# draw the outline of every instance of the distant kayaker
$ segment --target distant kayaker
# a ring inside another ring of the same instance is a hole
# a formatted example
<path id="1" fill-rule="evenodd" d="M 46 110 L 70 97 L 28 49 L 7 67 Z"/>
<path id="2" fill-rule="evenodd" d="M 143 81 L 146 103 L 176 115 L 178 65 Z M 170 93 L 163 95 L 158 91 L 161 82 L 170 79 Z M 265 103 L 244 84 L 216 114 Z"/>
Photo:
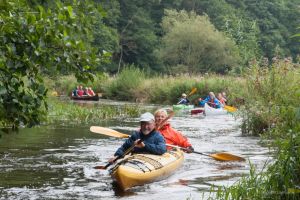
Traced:
<path id="1" fill-rule="evenodd" d="M 205 103 L 207 103 L 210 107 L 217 108 L 221 108 L 221 105 L 218 99 L 216 99 L 215 94 L 213 92 L 209 92 L 209 94 L 205 99 L 200 101 L 199 104 L 200 107 L 204 107 Z"/>
<path id="2" fill-rule="evenodd" d="M 127 149 L 134 145 L 136 145 L 135 146 L 132 152 L 135 153 L 148 153 L 152 154 L 161 155 L 165 153 L 167 151 L 166 146 L 165 140 L 161 134 L 157 131 L 155 129 L 155 121 L 154 117 L 151 113 L 147 112 L 140 116 L 140 130 L 132 134 L 119 149 L 115 152 L 114 157 L 109 160 L 109 162 L 113 162 L 118 156 L 122 156 Z M 142 142 L 139 141 L 142 140 Z"/>
<path id="3" fill-rule="evenodd" d="M 227 101 L 227 97 L 226 92 L 222 91 L 224 92 L 221 93 L 223 98 L 225 100 L 225 104 Z"/>
<path id="4" fill-rule="evenodd" d="M 154 115 L 155 117 L 155 122 L 158 126 L 158 123 L 160 126 L 158 130 L 163 136 L 165 139 L 167 144 L 174 145 L 189 149 L 185 152 L 189 153 L 192 153 L 194 150 L 192 146 L 186 137 L 185 137 L 178 131 L 171 127 L 170 123 L 167 121 L 163 124 L 161 124 L 167 117 L 168 116 L 166 110 L 162 109 L 160 109 L 156 111 Z M 173 147 L 167 147 L 167 149 L 171 149 Z"/>
<path id="5" fill-rule="evenodd" d="M 88 92 L 88 96 L 95 96 L 96 95 L 92 88 L 90 87 L 88 87 L 87 94 Z"/>
<path id="6" fill-rule="evenodd" d="M 77 91 L 77 96 L 81 97 L 82 95 L 83 97 L 84 93 L 83 86 L 80 85 L 78 90 Z"/>
<path id="7" fill-rule="evenodd" d="M 84 92 L 84 96 L 90 96 L 88 91 L 88 87 L 85 87 Z"/>
<path id="8" fill-rule="evenodd" d="M 184 93 L 183 93 L 178 103 L 176 104 L 181 104 L 188 105 L 190 101 L 187 99 L 187 95 Z"/>
<path id="9" fill-rule="evenodd" d="M 222 93 L 218 93 L 217 98 L 219 101 L 221 105 L 221 107 L 224 107 L 226 104 L 226 100 L 223 96 Z"/>
<path id="10" fill-rule="evenodd" d="M 79 93 L 77 93 L 79 89 L 79 86 L 77 86 L 72 92 L 72 96 L 76 96 L 77 98 L 78 94 Z"/>

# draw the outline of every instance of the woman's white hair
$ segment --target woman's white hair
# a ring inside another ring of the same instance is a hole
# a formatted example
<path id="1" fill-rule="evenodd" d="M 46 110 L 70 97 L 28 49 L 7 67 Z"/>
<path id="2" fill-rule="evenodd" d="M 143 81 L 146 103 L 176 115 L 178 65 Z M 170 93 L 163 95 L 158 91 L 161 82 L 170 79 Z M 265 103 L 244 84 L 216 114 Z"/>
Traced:
<path id="1" fill-rule="evenodd" d="M 164 109 L 159 109 L 154 112 L 154 116 L 155 116 L 159 113 L 163 113 L 167 116 L 168 115 L 166 110 Z"/>

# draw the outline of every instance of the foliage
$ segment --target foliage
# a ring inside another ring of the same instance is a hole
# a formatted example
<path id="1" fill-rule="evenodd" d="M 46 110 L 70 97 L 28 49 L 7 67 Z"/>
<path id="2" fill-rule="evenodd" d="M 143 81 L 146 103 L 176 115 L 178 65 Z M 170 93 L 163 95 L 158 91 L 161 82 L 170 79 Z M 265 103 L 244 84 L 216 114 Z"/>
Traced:
<path id="1" fill-rule="evenodd" d="M 214 0 L 184 0 L 182 6 L 187 10 L 195 10 L 197 14 L 202 14 L 206 13 L 218 30 L 223 31 L 232 36 L 239 47 L 241 56 L 245 59 L 249 58 L 252 59 L 255 54 L 257 60 L 260 55 L 268 57 L 270 59 L 275 56 L 279 55 L 284 56 L 288 56 L 293 55 L 295 58 L 299 53 L 299 49 L 295 40 L 289 37 L 295 33 L 295 28 L 299 23 L 300 17 L 299 0 L 289 0 L 285 1 L 277 0 L 270 1 L 266 0 L 254 1 Z"/>
<path id="2" fill-rule="evenodd" d="M 235 45 L 231 40 L 225 37 L 222 33 L 217 31 L 209 21 L 207 16 L 199 16 L 192 12 L 188 13 L 185 11 L 178 12 L 173 10 L 167 10 L 162 23 L 163 30 L 167 33 L 162 38 L 164 46 L 159 51 L 160 56 L 166 65 L 171 66 L 181 65 L 186 66 L 189 73 L 198 72 L 204 72 L 211 71 L 220 73 L 224 73 L 232 67 L 237 65 L 238 61 L 238 57 Z"/>
<path id="3" fill-rule="evenodd" d="M 84 107 L 73 104 L 51 100 L 49 107 L 49 112 L 47 118 L 47 123 L 50 124 L 61 125 L 70 124 L 79 125 L 77 124 L 88 125 L 92 125 L 97 124 L 102 121 L 116 118 L 120 118 L 124 119 L 130 117 L 138 117 L 142 111 L 140 107 L 135 106 L 125 105 L 112 106 L 108 105 L 102 105 L 95 107 L 92 104 L 93 108 L 88 107 Z"/>
<path id="4" fill-rule="evenodd" d="M 201 77 L 194 75 L 183 75 L 176 77 L 168 76 L 164 75 L 155 77 L 146 78 L 144 72 L 138 69 L 131 67 L 124 69 L 120 74 L 114 78 L 97 80 L 92 84 L 100 86 L 95 88 L 95 90 L 103 91 L 105 98 L 123 100 L 133 100 L 139 102 L 165 104 L 175 104 L 183 92 L 189 94 L 194 87 L 197 87 L 197 92 L 188 98 L 193 102 L 200 97 L 205 97 L 211 90 L 217 93 L 224 91 L 228 93 L 229 100 L 230 104 L 234 101 L 230 91 L 238 85 L 242 85 L 240 78 L 210 74 Z M 60 78 L 63 80 L 67 78 Z"/>
<path id="5" fill-rule="evenodd" d="M 226 35 L 234 40 L 239 50 L 239 53 L 242 59 L 242 63 L 245 64 L 251 59 L 259 57 L 261 54 L 259 44 L 259 39 L 258 39 L 260 32 L 255 19 L 251 19 L 243 10 L 243 3 L 239 2 L 237 6 L 231 5 L 231 1 L 219 0 L 194 0 L 194 4 L 190 4 L 189 1 L 183 1 L 182 6 L 187 10 L 194 10 L 197 14 L 201 15 L 205 14 L 208 15 L 211 21 L 217 29 L 225 33 Z"/>
<path id="6" fill-rule="evenodd" d="M 245 110 L 241 110 L 248 121 L 243 123 L 252 123 L 250 132 L 255 134 L 260 133 L 264 133 L 263 138 L 267 139 L 271 139 L 274 150 L 274 162 L 267 167 L 263 172 L 257 173 L 252 166 L 249 176 L 240 180 L 235 184 L 229 187 L 219 187 L 217 193 L 217 199 L 299 199 L 300 173 L 300 110 L 299 106 L 300 90 L 300 86 L 299 69 L 294 69 L 295 65 L 289 61 L 274 60 L 273 65 L 269 68 L 261 68 L 255 62 L 246 77 L 247 79 L 247 93 L 245 93 Z M 266 131 L 261 130 L 261 124 L 266 124 Z"/>
<path id="7" fill-rule="evenodd" d="M 299 94 L 300 88 L 300 82 L 299 75 L 295 73 L 294 64 L 287 60 L 274 60 L 273 64 L 270 68 L 264 67 L 260 67 L 258 63 L 255 62 L 249 70 L 247 74 L 247 86 L 243 95 L 245 102 L 245 111 L 242 116 L 244 120 L 243 123 L 243 133 L 257 135 L 262 133 L 268 129 L 283 121 L 284 121 L 281 117 L 284 110 L 290 107 L 298 108 L 300 98 Z"/>
<path id="8" fill-rule="evenodd" d="M 120 1 L 120 8 L 121 16 L 119 22 L 118 30 L 120 39 L 119 43 L 120 49 L 118 53 L 118 72 L 121 70 L 120 66 L 126 66 L 127 63 L 132 64 L 146 68 L 154 64 L 157 59 L 154 56 L 153 51 L 158 41 L 155 31 L 154 23 L 151 18 L 151 6 L 157 1 L 147 1 L 143 2 L 139 0 L 134 0 L 130 1 Z"/>
<path id="9" fill-rule="evenodd" d="M 137 68 L 132 65 L 124 68 L 121 72 L 115 79 L 110 82 L 107 83 L 106 88 L 104 85 L 104 88 L 105 96 L 111 98 L 109 99 L 128 100 L 135 100 L 133 95 L 132 95 L 145 78 L 145 76 L 144 72 Z"/>
<path id="10" fill-rule="evenodd" d="M 47 89 L 44 87 L 41 72 L 50 69 L 56 69 L 60 71 L 73 71 L 78 79 L 82 81 L 94 78 L 90 72 L 99 60 L 100 61 L 101 56 L 96 56 L 94 49 L 90 47 L 90 43 L 93 39 L 91 32 L 92 25 L 99 13 L 96 5 L 90 2 L 72 1 L 55 1 L 44 6 L 25 0 L 15 1 L 5 0 L 1 2 L 0 24 L 1 22 L 0 41 L 0 53 L 1 57 L 0 62 L 0 93 L 1 111 L 0 120 L 2 125 L 16 128 L 21 124 L 32 126 L 30 125 L 39 124 L 44 112 L 43 106 L 47 108 L 45 100 Z"/>

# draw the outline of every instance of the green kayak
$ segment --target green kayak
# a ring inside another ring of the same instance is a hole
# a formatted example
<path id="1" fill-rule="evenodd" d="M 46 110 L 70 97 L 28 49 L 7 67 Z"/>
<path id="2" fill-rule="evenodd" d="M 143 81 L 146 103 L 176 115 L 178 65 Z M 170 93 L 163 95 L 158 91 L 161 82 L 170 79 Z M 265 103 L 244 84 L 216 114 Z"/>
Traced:
<path id="1" fill-rule="evenodd" d="M 194 105 L 190 105 L 180 104 L 176 104 L 178 105 L 173 105 L 173 110 L 189 110 L 194 108 Z"/>

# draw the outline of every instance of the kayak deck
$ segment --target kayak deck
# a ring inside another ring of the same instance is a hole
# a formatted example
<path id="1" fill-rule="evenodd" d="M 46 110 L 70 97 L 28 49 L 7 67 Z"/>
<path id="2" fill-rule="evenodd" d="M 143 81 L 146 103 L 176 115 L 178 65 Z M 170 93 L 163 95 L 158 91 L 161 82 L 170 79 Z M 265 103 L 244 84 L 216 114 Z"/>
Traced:
<path id="1" fill-rule="evenodd" d="M 162 155 L 144 154 L 134 154 L 126 157 L 121 161 L 111 170 L 111 174 L 112 178 L 116 180 L 116 181 L 123 190 L 126 190 L 132 187 L 160 180 L 165 178 L 173 173 L 177 169 L 182 165 L 184 158 L 183 152 L 180 150 L 172 150 Z"/>

